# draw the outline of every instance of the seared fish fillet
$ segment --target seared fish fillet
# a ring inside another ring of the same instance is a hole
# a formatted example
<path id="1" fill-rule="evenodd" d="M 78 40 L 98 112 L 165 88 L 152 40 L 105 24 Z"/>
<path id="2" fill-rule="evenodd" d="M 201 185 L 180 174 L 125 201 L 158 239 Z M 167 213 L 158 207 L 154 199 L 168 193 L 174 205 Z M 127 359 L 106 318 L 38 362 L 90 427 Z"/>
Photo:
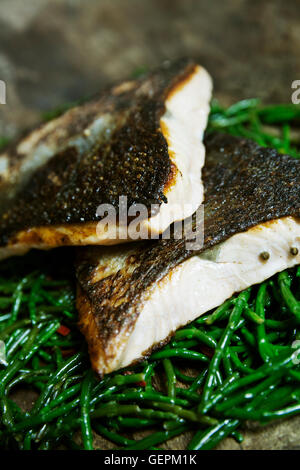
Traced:
<path id="1" fill-rule="evenodd" d="M 147 212 L 142 224 L 151 232 L 159 234 L 174 221 L 190 216 L 203 200 L 203 187 L 200 176 L 205 154 L 202 138 L 207 122 L 212 85 L 210 77 L 206 71 L 197 64 L 185 60 L 164 66 L 144 79 L 124 82 L 105 92 L 95 100 L 70 110 L 60 117 L 39 127 L 12 148 L 0 155 L 0 258 L 15 254 L 22 254 L 32 247 L 45 249 L 61 245 L 115 244 L 127 239 L 127 226 L 116 223 L 112 230 L 106 230 L 106 225 L 96 213 L 99 204 L 112 204 L 118 214 L 119 196 L 127 196 L 128 206 L 138 202 L 145 205 Z M 116 229 L 117 237 L 111 236 Z"/>
<path id="2" fill-rule="evenodd" d="M 206 143 L 207 155 L 203 173 L 205 192 L 204 246 L 196 251 L 186 250 L 185 239 L 177 240 L 173 239 L 138 243 L 107 248 L 95 247 L 78 249 L 76 267 L 78 283 L 77 305 L 79 312 L 79 326 L 87 340 L 93 367 L 101 375 L 126 366 L 147 355 L 155 348 L 167 341 L 175 330 L 220 304 L 235 293 L 264 280 L 276 273 L 300 263 L 300 161 L 288 156 L 279 155 L 275 150 L 263 148 L 250 141 L 229 136 L 219 135 L 208 138 Z M 262 255 L 265 251 L 269 254 L 269 259 Z"/>

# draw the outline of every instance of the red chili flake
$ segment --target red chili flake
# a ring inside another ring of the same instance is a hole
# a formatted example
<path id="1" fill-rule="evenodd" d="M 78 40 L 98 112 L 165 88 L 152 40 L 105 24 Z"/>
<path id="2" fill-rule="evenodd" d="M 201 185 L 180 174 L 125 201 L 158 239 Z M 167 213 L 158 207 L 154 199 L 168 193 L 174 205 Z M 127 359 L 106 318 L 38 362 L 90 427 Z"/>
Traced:
<path id="1" fill-rule="evenodd" d="M 125 371 L 124 370 L 123 375 L 132 375 L 133 373 L 133 371 L 131 371 L 127 370 L 129 371 Z"/>
<path id="2" fill-rule="evenodd" d="M 59 325 L 61 326 L 55 331 L 63 336 L 67 336 L 70 332 L 71 330 L 67 327 L 63 325 Z"/>
<path id="3" fill-rule="evenodd" d="M 144 381 L 139 381 L 141 382 L 136 382 L 136 385 L 143 387 L 146 387 L 146 382 Z"/>

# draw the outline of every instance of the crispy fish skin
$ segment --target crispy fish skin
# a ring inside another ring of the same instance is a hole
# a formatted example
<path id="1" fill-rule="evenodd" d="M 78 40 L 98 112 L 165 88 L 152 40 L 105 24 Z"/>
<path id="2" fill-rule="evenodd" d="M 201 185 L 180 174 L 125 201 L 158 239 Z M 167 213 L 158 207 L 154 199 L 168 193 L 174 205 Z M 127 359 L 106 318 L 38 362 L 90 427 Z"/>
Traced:
<path id="1" fill-rule="evenodd" d="M 106 243 L 120 243 L 95 230 L 100 218 L 95 214 L 100 204 L 112 204 L 118 214 L 119 196 L 128 196 L 128 206 L 135 203 L 145 204 L 149 216 L 159 234 L 174 220 L 182 218 L 183 213 L 174 214 L 160 226 L 151 212 L 151 205 L 156 204 L 156 211 L 168 211 L 167 203 L 179 197 L 182 188 L 182 199 L 194 199 L 191 214 L 203 199 L 203 189 L 199 177 L 204 160 L 204 150 L 201 140 L 206 124 L 211 93 L 211 79 L 203 68 L 187 59 L 165 65 L 145 78 L 121 83 L 106 91 L 98 98 L 81 106 L 72 109 L 59 118 L 41 126 L 15 146 L 0 156 L 0 248 L 3 257 L 16 251 L 22 253 L 31 247 L 46 248 L 61 245 Z M 195 135 L 191 133 L 185 150 L 176 145 L 176 133 L 185 130 L 189 111 L 196 122 Z M 183 98 L 187 116 L 184 123 L 178 117 Z M 195 106 L 192 99 L 194 94 L 201 107 L 193 116 Z M 193 165 L 197 168 L 195 182 L 192 169 Z M 193 154 L 193 162 L 189 161 L 189 154 Z"/>
<path id="2" fill-rule="evenodd" d="M 300 212 L 300 161 L 285 155 L 279 155 L 275 150 L 264 148 L 248 140 L 225 135 L 217 135 L 208 138 L 206 142 L 207 155 L 203 175 L 205 190 L 204 246 L 196 251 L 186 250 L 185 239 L 176 239 L 143 242 L 126 246 L 111 247 L 104 250 L 100 247 L 93 247 L 78 249 L 76 270 L 79 287 L 78 296 L 79 326 L 87 340 L 93 367 L 102 375 L 126 364 L 120 360 L 141 313 L 147 308 L 147 303 L 158 286 L 168 285 L 176 275 L 176 269 L 190 258 L 196 261 L 201 254 L 209 253 L 214 247 L 219 248 L 226 240 L 230 241 L 247 234 L 249 240 L 262 231 L 264 236 L 273 237 L 276 242 L 280 227 L 275 223 L 279 218 L 285 225 L 286 233 L 296 234 L 296 242 L 300 244 L 299 222 Z M 292 258 L 288 253 L 286 265 L 273 268 L 278 270 L 299 263 L 299 256 Z M 269 277 L 274 273 L 263 270 L 262 275 Z M 263 246 L 264 241 L 258 238 L 257 247 Z M 162 339 L 165 340 L 172 331 L 172 327 Z M 139 353 L 148 354 L 150 349 L 146 348 Z M 229 254 L 225 249 L 225 262 Z M 180 325 L 192 320 L 187 318 Z M 83 301 L 87 307 L 81 308 Z M 235 263 L 239 263 L 239 254 Z M 141 354 L 133 359 L 140 359 Z M 162 302 L 161 309 L 166 306 Z M 167 297 L 172 300 L 172 294 Z M 155 347 L 155 340 L 151 346 Z"/>

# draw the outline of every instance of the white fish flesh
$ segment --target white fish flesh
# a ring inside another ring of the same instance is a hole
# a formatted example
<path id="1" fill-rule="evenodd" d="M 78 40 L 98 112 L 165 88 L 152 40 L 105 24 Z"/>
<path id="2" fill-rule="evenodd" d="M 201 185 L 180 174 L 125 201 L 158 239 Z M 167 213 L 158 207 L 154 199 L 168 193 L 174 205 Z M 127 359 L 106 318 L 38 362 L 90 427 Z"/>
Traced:
<path id="1" fill-rule="evenodd" d="M 95 247 L 78 249 L 76 267 L 78 283 L 77 305 L 79 312 L 79 325 L 88 342 L 92 365 L 101 375 L 126 366 L 148 355 L 153 349 L 166 342 L 177 329 L 217 306 L 237 292 L 267 279 L 276 273 L 300 263 L 300 161 L 287 156 L 280 155 L 272 149 L 265 149 L 252 142 L 228 136 L 218 135 L 207 140 L 207 158 L 203 172 L 205 191 L 204 245 L 196 251 L 186 250 L 185 239 L 177 240 L 173 239 L 138 243 L 107 248 Z"/>

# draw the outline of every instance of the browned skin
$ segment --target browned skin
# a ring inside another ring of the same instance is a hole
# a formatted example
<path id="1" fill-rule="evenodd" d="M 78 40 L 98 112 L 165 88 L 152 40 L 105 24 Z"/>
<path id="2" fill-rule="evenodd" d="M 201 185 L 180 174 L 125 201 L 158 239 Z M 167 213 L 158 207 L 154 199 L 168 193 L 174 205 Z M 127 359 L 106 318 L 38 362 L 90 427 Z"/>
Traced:
<path id="1" fill-rule="evenodd" d="M 160 126 L 160 119 L 165 111 L 165 101 L 171 93 L 175 93 L 185 81 L 191 78 L 196 69 L 196 64 L 183 60 L 162 67 L 145 78 L 122 83 L 105 92 L 95 100 L 80 107 L 69 111 L 62 117 L 38 129 L 36 146 L 42 143 L 48 148 L 55 148 L 54 155 L 41 167 L 36 169 L 33 173 L 20 171 L 20 165 L 26 156 L 20 154 L 17 146 L 8 151 L 10 177 L 5 181 L 0 182 L 0 246 L 17 241 L 19 232 L 36 227 L 70 226 L 100 221 L 95 212 L 101 203 L 110 203 L 118 210 L 119 196 L 128 196 L 128 205 L 135 203 L 142 203 L 150 210 L 152 204 L 160 205 L 167 200 L 168 189 L 174 184 L 178 170 L 172 162 L 169 154 L 167 141 Z M 105 125 L 98 135 L 88 138 L 84 131 L 100 116 L 105 118 Z M 68 244 L 68 240 L 57 236 L 52 243 Z M 27 143 L 36 134 L 27 136 Z M 33 239 L 37 240 L 37 234 L 33 234 Z M 33 243 L 29 235 L 27 242 Z"/>
<path id="2" fill-rule="evenodd" d="M 288 156 L 280 155 L 274 150 L 263 148 L 250 141 L 225 135 L 215 135 L 206 140 L 207 155 L 203 175 L 205 190 L 205 221 L 204 246 L 197 251 L 188 251 L 185 247 L 185 239 L 177 240 L 165 240 L 142 242 L 125 258 L 122 269 L 109 274 L 96 282 L 92 281 L 105 252 L 101 247 L 79 248 L 76 266 L 77 278 L 82 290 L 79 299 L 79 325 L 88 342 L 93 366 L 97 369 L 97 358 L 111 346 L 120 331 L 132 331 L 148 292 L 155 283 L 165 277 L 177 265 L 188 258 L 205 250 L 225 240 L 236 233 L 242 232 L 256 225 L 275 219 L 287 216 L 300 217 L 300 161 Z M 89 322 L 97 326 L 97 341 L 92 338 L 88 326 Z M 90 308 L 83 312 L 80 307 L 83 297 L 89 298 Z M 120 247 L 114 247 L 115 253 L 119 254 Z"/>
<path id="3" fill-rule="evenodd" d="M 79 284 L 77 286 L 76 301 L 76 305 L 78 310 L 81 314 L 80 319 L 81 324 L 85 331 L 87 336 L 90 338 L 89 345 L 90 358 L 92 363 L 95 363 L 99 354 L 105 354 L 104 350 L 101 349 L 101 341 L 99 338 L 99 332 L 97 326 L 96 319 L 90 316 L 91 304 L 88 297 L 84 295 L 82 290 Z"/>

